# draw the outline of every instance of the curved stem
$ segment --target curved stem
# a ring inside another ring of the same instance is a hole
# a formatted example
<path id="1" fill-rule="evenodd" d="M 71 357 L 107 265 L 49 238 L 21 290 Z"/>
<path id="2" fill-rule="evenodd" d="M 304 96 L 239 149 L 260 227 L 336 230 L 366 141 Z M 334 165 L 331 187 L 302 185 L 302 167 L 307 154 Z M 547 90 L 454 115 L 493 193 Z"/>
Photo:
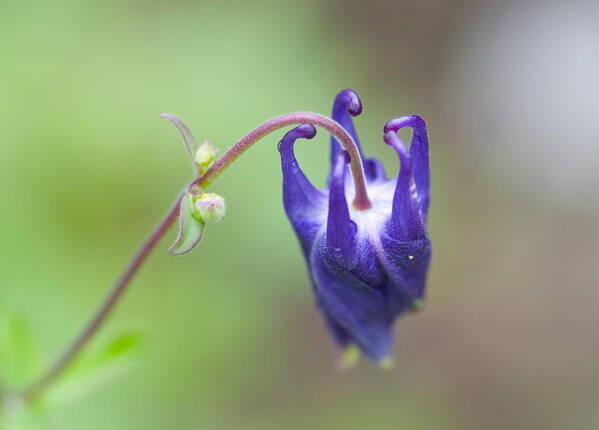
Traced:
<path id="1" fill-rule="evenodd" d="M 370 209 L 372 205 L 368 195 L 362 162 L 359 150 L 352 138 L 341 125 L 325 116 L 319 114 L 307 112 L 297 112 L 277 116 L 263 123 L 244 136 L 219 158 L 205 174 L 194 181 L 193 185 L 199 185 L 208 184 L 218 176 L 234 161 L 258 140 L 276 130 L 289 125 L 306 123 L 321 127 L 327 130 L 338 138 L 350 157 L 350 167 L 354 182 L 356 194 L 353 203 L 354 208 L 361 210 Z"/>
<path id="2" fill-rule="evenodd" d="M 223 154 L 205 174 L 186 186 L 173 205 L 132 258 L 95 313 L 82 331 L 48 371 L 21 392 L 20 397 L 30 401 L 45 391 L 66 369 L 78 356 L 105 321 L 145 260 L 176 219 L 178 215 L 181 200 L 190 186 L 208 184 L 222 173 L 226 168 L 259 139 L 276 130 L 289 125 L 306 123 L 322 127 L 337 137 L 350 157 L 350 166 L 354 181 L 356 193 L 353 204 L 357 210 L 366 210 L 372 206 L 368 196 L 360 152 L 352 138 L 341 125 L 322 115 L 306 112 L 300 112 L 281 115 L 265 122 L 248 133 Z M 164 117 L 174 122 L 181 131 L 186 143 L 186 148 L 190 151 L 194 143 L 189 130 L 177 122 L 178 118 L 169 115 Z"/>
<path id="3" fill-rule="evenodd" d="M 95 313 L 83 330 L 64 353 L 60 356 L 51 368 L 37 380 L 20 393 L 24 399 L 30 400 L 38 396 L 44 391 L 60 376 L 79 354 L 105 321 L 134 276 L 145 260 L 176 219 L 178 214 L 181 198 L 185 194 L 181 193 L 174 204 L 169 210 L 137 252 L 124 270 Z"/>

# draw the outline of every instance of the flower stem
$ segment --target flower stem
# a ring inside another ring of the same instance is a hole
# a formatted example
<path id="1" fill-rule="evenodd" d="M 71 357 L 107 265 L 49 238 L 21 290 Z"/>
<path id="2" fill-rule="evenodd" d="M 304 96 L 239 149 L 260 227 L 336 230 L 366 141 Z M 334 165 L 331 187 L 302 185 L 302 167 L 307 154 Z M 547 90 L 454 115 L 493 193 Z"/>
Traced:
<path id="1" fill-rule="evenodd" d="M 322 115 L 309 112 L 297 112 L 280 115 L 265 122 L 254 129 L 244 136 L 219 158 L 205 174 L 194 181 L 193 185 L 199 185 L 208 184 L 218 176 L 245 151 L 261 138 L 276 130 L 289 125 L 306 123 L 322 127 L 330 132 L 338 138 L 350 157 L 350 167 L 355 187 L 355 198 L 352 205 L 359 210 L 365 210 L 373 207 L 368 196 L 363 167 L 359 149 L 351 137 L 340 124 Z"/>
<path id="2" fill-rule="evenodd" d="M 124 270 L 84 329 L 75 339 L 65 352 L 61 355 L 50 369 L 38 379 L 21 392 L 22 399 L 32 400 L 41 394 L 59 377 L 80 353 L 88 342 L 100 328 L 113 309 L 132 279 L 148 256 L 176 219 L 178 214 L 180 201 L 183 196 L 182 192 L 174 204 L 165 215 L 136 253 Z"/>
<path id="3" fill-rule="evenodd" d="M 128 264 L 95 313 L 81 332 L 48 371 L 19 393 L 19 397 L 26 400 L 33 400 L 47 390 L 77 357 L 101 327 L 129 285 L 132 279 L 149 255 L 171 226 L 178 216 L 180 203 L 186 191 L 193 185 L 207 185 L 217 177 L 250 147 L 261 138 L 276 130 L 289 125 L 306 123 L 324 128 L 337 137 L 350 156 L 350 167 L 354 181 L 356 193 L 353 205 L 357 210 L 368 210 L 372 205 L 368 197 L 362 161 L 357 145 L 341 125 L 325 116 L 308 112 L 298 112 L 277 116 L 263 123 L 244 136 L 219 158 L 205 174 L 199 177 L 186 187 Z M 175 123 L 184 136 L 189 154 L 196 143 L 187 139 L 192 133 L 173 115 L 164 117 L 171 120 L 176 119 Z"/>

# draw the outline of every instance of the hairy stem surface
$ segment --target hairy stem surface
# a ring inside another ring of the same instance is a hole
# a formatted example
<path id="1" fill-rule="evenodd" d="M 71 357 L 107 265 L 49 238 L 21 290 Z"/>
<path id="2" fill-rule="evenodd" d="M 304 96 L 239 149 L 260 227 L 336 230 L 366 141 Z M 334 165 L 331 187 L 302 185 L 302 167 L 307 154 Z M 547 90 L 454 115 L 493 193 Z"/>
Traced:
<path id="1" fill-rule="evenodd" d="M 309 124 L 321 127 L 327 130 L 339 139 L 344 149 L 350 154 L 350 167 L 354 182 L 356 192 L 353 206 L 359 210 L 365 210 L 371 208 L 372 204 L 368 196 L 365 177 L 359 149 L 351 137 L 341 125 L 327 117 L 319 114 L 308 112 L 297 112 L 277 116 L 263 123 L 244 136 L 220 157 L 203 176 L 199 177 L 194 183 L 198 185 L 208 184 L 218 176 L 232 163 L 256 142 L 266 135 L 283 127 L 296 124 Z"/>

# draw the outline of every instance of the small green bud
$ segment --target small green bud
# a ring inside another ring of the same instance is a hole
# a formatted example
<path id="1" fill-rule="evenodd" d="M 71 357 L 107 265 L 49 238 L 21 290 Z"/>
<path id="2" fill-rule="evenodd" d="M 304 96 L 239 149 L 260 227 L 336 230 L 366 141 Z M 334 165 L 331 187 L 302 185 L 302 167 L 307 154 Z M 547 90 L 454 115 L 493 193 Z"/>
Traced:
<path id="1" fill-rule="evenodd" d="M 212 146 L 210 142 L 206 140 L 199 146 L 195 153 L 194 160 L 198 166 L 200 174 L 204 174 L 213 163 L 215 161 L 218 150 Z"/>
<path id="2" fill-rule="evenodd" d="M 194 215 L 196 218 L 205 223 L 213 223 L 221 221 L 224 218 L 226 210 L 224 198 L 214 193 L 203 193 L 196 198 L 194 203 L 196 211 Z"/>

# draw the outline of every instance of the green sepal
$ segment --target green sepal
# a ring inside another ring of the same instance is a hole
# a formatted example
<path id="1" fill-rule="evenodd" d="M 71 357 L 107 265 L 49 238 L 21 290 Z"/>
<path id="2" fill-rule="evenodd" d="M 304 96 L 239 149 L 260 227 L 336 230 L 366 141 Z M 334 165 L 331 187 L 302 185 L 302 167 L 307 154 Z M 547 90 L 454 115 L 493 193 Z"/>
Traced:
<path id="1" fill-rule="evenodd" d="M 198 219 L 195 215 L 197 211 L 194 206 L 193 195 L 190 193 L 186 193 L 181 200 L 179 218 L 179 230 L 175 242 L 169 249 L 169 254 L 177 256 L 182 255 L 191 251 L 200 241 L 203 235 L 205 223 Z"/>

